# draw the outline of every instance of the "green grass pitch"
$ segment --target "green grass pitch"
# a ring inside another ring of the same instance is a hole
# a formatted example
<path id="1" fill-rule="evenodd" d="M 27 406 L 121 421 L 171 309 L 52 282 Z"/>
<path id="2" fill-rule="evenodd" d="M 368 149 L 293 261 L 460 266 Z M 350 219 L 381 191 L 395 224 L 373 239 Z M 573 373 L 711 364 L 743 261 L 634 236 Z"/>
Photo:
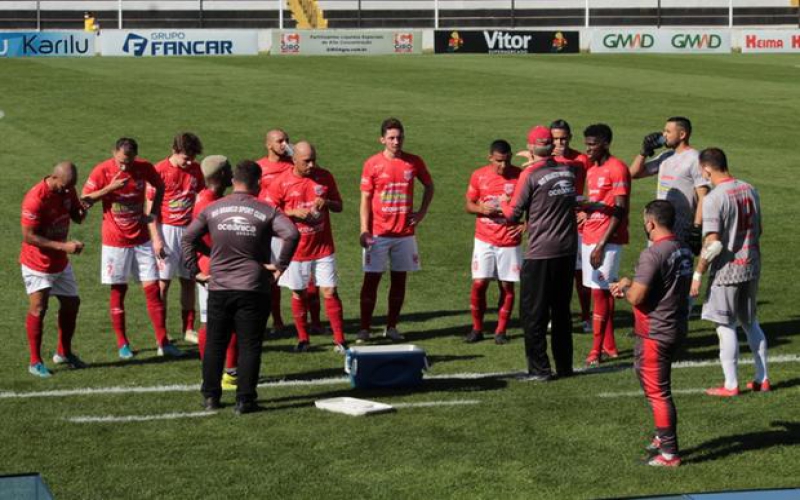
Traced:
<path id="1" fill-rule="evenodd" d="M 142 156 L 153 161 L 166 157 L 174 133 L 191 129 L 203 139 L 207 154 L 226 154 L 234 160 L 261 157 L 265 130 L 280 125 L 296 140 L 307 139 L 317 144 L 319 160 L 335 174 L 346 203 L 343 214 L 333 214 L 347 332 L 352 337 L 357 329 L 360 256 L 358 245 L 358 181 L 363 160 L 378 150 L 379 123 L 388 116 L 399 116 L 406 124 L 406 149 L 426 158 L 436 184 L 436 197 L 418 235 L 424 270 L 411 277 L 401 326 L 409 341 L 425 348 L 434 364 L 432 374 L 507 372 L 524 368 L 522 337 L 515 322 L 510 345 L 463 345 L 460 337 L 469 330 L 469 269 L 474 221 L 462 208 L 470 171 L 483 165 L 490 141 L 502 137 L 521 149 L 529 126 L 561 118 L 569 120 L 578 134 L 591 122 L 608 122 L 616 132 L 612 151 L 627 162 L 636 154 L 643 134 L 659 129 L 668 115 L 687 115 L 694 121 L 696 147 L 721 146 L 728 152 L 734 174 L 757 185 L 762 195 L 764 228 L 760 315 L 775 363 L 770 366 L 773 394 L 746 394 L 734 400 L 712 400 L 695 391 L 721 382 L 720 366 L 697 366 L 673 371 L 685 465 L 677 470 L 653 470 L 636 464 L 653 422 L 643 396 L 631 396 L 639 387 L 630 369 L 591 374 L 542 386 L 500 377 L 475 380 L 434 379 L 412 392 L 357 392 L 344 384 L 261 388 L 259 401 L 268 411 L 236 419 L 229 407 L 213 417 L 124 423 L 71 423 L 74 416 L 149 415 L 200 411 L 198 391 L 83 395 L 43 398 L 0 398 L 0 474 L 41 471 L 57 498 L 602 498 L 670 492 L 799 486 L 800 404 L 798 281 L 796 245 L 798 91 L 800 56 L 577 56 L 573 57 L 414 57 L 334 58 L 58 59 L 0 60 L 0 170 L 0 260 L 0 393 L 91 388 L 199 384 L 200 372 L 197 358 L 165 362 L 157 357 L 141 291 L 132 288 L 127 301 L 129 332 L 139 356 L 128 364 L 118 361 L 107 311 L 108 291 L 99 284 L 99 209 L 71 234 L 87 243 L 86 251 L 73 259 L 83 301 L 74 348 L 92 367 L 82 371 L 57 370 L 49 381 L 28 376 L 24 320 L 27 303 L 18 266 L 20 204 L 23 194 L 61 158 L 77 162 L 82 184 L 92 166 L 108 157 L 115 139 L 124 135 L 138 138 Z M 342 358 L 333 352 L 330 337 L 311 337 L 316 350 L 299 356 L 290 352 L 295 340 L 287 336 L 265 342 L 262 373 L 268 379 L 319 379 L 342 375 Z M 478 404 L 404 409 L 389 415 L 355 418 L 318 411 L 314 399 L 349 394 L 391 403 L 470 400 Z M 654 179 L 633 182 L 632 239 L 622 269 L 628 275 L 644 242 L 637 214 L 656 192 Z M 714 360 L 717 338 L 709 322 L 693 321 L 682 360 Z M 630 308 L 619 304 L 617 320 L 622 366 L 631 363 Z M 57 303 L 50 303 L 43 354 L 53 356 Z M 170 298 L 169 328 L 176 337 L 180 319 L 175 288 Z M 591 336 L 575 333 L 575 365 L 587 354 Z M 386 283 L 379 295 L 377 327 L 386 311 Z M 742 386 L 752 375 L 752 364 L 739 369 Z M 752 359 L 742 336 L 742 360 Z"/>

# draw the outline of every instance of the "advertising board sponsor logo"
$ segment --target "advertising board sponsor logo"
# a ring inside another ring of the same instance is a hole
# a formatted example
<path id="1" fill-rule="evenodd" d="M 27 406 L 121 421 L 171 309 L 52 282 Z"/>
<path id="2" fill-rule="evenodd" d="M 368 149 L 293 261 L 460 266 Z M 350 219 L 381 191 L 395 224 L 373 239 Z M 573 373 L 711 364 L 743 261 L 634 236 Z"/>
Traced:
<path id="1" fill-rule="evenodd" d="M 730 31 L 725 30 L 693 29 L 597 29 L 593 31 L 592 40 L 590 46 L 592 52 L 607 53 L 729 53 L 731 49 Z"/>
<path id="2" fill-rule="evenodd" d="M 285 33 L 281 35 L 280 49 L 281 53 L 299 53 L 300 49 L 300 35 L 297 33 Z"/>
<path id="3" fill-rule="evenodd" d="M 83 57 L 95 55 L 94 34 L 62 32 L 50 32 L 46 33 L 30 32 L 6 32 L 0 34 L 0 57 Z"/>
<path id="4" fill-rule="evenodd" d="M 713 34 L 690 34 L 680 33 L 673 36 L 671 39 L 672 46 L 678 49 L 716 49 L 722 46 L 722 39 L 719 35 Z"/>
<path id="5" fill-rule="evenodd" d="M 608 48 L 615 49 L 619 48 L 624 49 L 628 48 L 633 49 L 648 49 L 653 47 L 655 43 L 654 36 L 646 33 L 610 33 L 603 37 L 603 45 Z"/>
<path id="6" fill-rule="evenodd" d="M 272 30 L 272 53 L 276 55 L 337 55 L 422 54 L 422 31 L 418 30 L 395 31 L 387 30 L 359 30 L 327 29 L 325 30 L 305 30 L 301 31 L 291 30 Z"/>
<path id="7" fill-rule="evenodd" d="M 793 53 L 800 52 L 800 31 L 794 30 L 768 30 L 751 30 L 743 31 L 742 36 L 742 52 L 749 53 Z"/>
<path id="8" fill-rule="evenodd" d="M 104 32 L 100 39 L 102 55 L 142 57 L 171 56 L 215 56 L 241 54 L 249 54 L 253 55 L 258 53 L 258 43 L 257 32 L 253 30 L 116 30 Z"/>
<path id="9" fill-rule="evenodd" d="M 436 31 L 434 35 L 435 53 L 477 53 L 492 54 L 577 53 L 579 49 L 579 32 L 561 31 L 531 31 L 509 30 L 461 30 L 457 31 Z"/>
<path id="10" fill-rule="evenodd" d="M 562 32 L 558 31 L 555 35 L 551 43 L 551 52 L 557 53 L 565 51 L 569 47 L 569 43 L 567 39 Z"/>
<path id="11" fill-rule="evenodd" d="M 447 52 L 457 52 L 461 47 L 464 43 L 464 40 L 459 35 L 458 31 L 453 31 L 450 35 L 448 42 L 447 48 Z"/>
<path id="12" fill-rule="evenodd" d="M 404 32 L 400 33 L 394 33 L 394 49 L 395 53 L 409 53 L 413 52 L 414 47 L 413 45 L 414 37 L 413 33 Z"/>

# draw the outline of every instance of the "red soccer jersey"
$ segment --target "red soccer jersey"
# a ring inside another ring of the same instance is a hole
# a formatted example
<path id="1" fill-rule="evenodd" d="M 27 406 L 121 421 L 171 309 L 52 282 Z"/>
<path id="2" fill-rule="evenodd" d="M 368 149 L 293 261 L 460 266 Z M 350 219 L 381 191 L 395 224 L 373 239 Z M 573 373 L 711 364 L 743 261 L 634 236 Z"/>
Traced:
<path id="1" fill-rule="evenodd" d="M 216 201 L 221 198 L 211 189 L 204 188 L 203 190 L 198 193 L 193 209 L 192 218 L 196 218 L 204 209 Z M 205 274 L 210 274 L 210 257 L 202 254 L 198 253 L 198 266 L 201 272 Z M 211 249 L 212 242 L 210 234 L 206 234 L 202 239 L 203 242 Z"/>
<path id="2" fill-rule="evenodd" d="M 299 209 L 313 209 L 318 198 L 334 201 L 341 203 L 342 200 L 335 181 L 331 173 L 324 169 L 318 167 L 313 169 L 308 177 L 296 176 L 293 170 L 286 171 L 271 182 L 266 195 L 266 202 L 283 211 Z M 330 222 L 329 210 L 325 208 L 309 219 L 301 220 L 290 217 L 295 224 L 300 234 L 300 241 L 292 261 L 306 261 L 319 259 L 333 254 L 335 250 Z"/>
<path id="3" fill-rule="evenodd" d="M 566 155 L 554 157 L 559 162 L 565 162 L 577 166 L 576 173 L 576 180 L 575 185 L 577 197 L 579 202 L 584 201 L 585 185 L 588 169 L 589 171 L 591 161 L 585 154 L 573 149 L 569 149 Z M 578 230 L 579 234 L 583 235 L 583 223 L 578 223 Z"/>
<path id="4" fill-rule="evenodd" d="M 265 199 L 268 188 L 272 181 L 284 172 L 293 168 L 293 164 L 291 162 L 281 161 L 274 162 L 268 159 L 268 157 L 263 157 L 256 162 L 261 168 L 262 172 L 260 184 L 260 190 L 259 199 Z"/>
<path id="5" fill-rule="evenodd" d="M 205 188 L 205 182 L 200 165 L 195 162 L 191 162 L 184 168 L 173 165 L 168 158 L 155 165 L 155 170 L 160 176 L 164 184 L 164 194 L 160 212 L 160 219 L 163 224 L 175 226 L 186 226 L 191 222 L 194 204 L 198 192 Z M 155 194 L 155 189 L 149 185 L 147 192 L 148 199 L 152 200 Z"/>
<path id="6" fill-rule="evenodd" d="M 400 237 L 413 235 L 415 228 L 410 222 L 409 217 L 413 210 L 414 178 L 418 179 L 425 185 L 430 184 L 432 180 L 424 161 L 418 156 L 403 152 L 398 158 L 389 159 L 381 152 L 369 158 L 364 165 L 361 181 L 361 191 L 372 193 L 371 220 L 370 234 L 377 236 Z"/>
<path id="7" fill-rule="evenodd" d="M 476 203 L 480 202 L 499 208 L 504 201 L 508 201 L 513 194 L 517 182 L 522 171 L 519 167 L 511 166 L 501 174 L 497 173 L 494 165 L 487 165 L 477 170 L 472 174 L 466 195 L 467 200 Z M 516 225 L 509 224 L 503 215 L 477 215 L 476 220 L 475 235 L 477 239 L 495 246 L 504 247 L 511 247 L 520 245 L 522 236 L 520 232 L 512 237 L 509 230 Z"/>
<path id="8" fill-rule="evenodd" d="M 583 229 L 583 242 L 587 244 L 597 244 L 608 229 L 614 208 L 616 196 L 625 196 L 628 208 L 630 199 L 631 181 L 630 173 L 625 163 L 615 157 L 611 156 L 604 164 L 591 166 L 587 173 L 588 198 L 589 206 L 586 211 L 588 216 Z M 629 240 L 628 231 L 628 210 L 622 219 L 617 229 L 608 242 L 616 244 L 627 244 Z"/>
<path id="9" fill-rule="evenodd" d="M 129 179 L 125 186 L 103 197 L 102 201 L 103 207 L 102 244 L 115 247 L 133 247 L 144 243 L 150 240 L 147 224 L 143 221 L 146 184 L 163 188 L 163 182 L 151 163 L 137 158 L 125 171 L 121 171 L 115 160 L 112 158 L 99 164 L 92 170 L 84 188 L 84 194 L 88 194 L 99 190 L 107 186 L 116 175 L 121 173 L 120 179 Z"/>
<path id="10" fill-rule="evenodd" d="M 81 205 L 74 189 L 61 193 L 52 191 L 44 179 L 31 189 L 25 196 L 22 203 L 21 220 L 21 226 L 32 227 L 35 234 L 53 241 L 63 242 L 67 240 L 71 216 L 69 215 Z M 23 242 L 20 255 L 19 262 L 29 268 L 40 272 L 52 274 L 62 272 L 68 264 L 68 255 L 62 251 L 40 248 Z"/>

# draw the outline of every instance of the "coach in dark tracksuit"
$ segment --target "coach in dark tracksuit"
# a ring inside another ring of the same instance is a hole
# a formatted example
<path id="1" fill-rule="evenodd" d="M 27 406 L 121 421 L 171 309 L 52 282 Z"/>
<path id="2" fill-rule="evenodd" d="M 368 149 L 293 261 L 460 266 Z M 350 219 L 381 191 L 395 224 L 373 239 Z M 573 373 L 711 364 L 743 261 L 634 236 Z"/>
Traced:
<path id="1" fill-rule="evenodd" d="M 557 376 L 572 376 L 572 359 L 573 351 L 570 306 L 572 294 L 571 278 L 574 274 L 577 249 L 576 202 L 576 166 L 558 162 L 552 157 L 553 139 L 549 129 L 538 125 L 528 135 L 528 145 L 534 160 L 521 174 L 511 201 L 503 210 L 510 222 L 519 223 L 527 213 L 528 248 L 524 257 L 521 279 L 520 313 L 524 335 L 529 379 L 544 382 L 553 379 L 553 374 L 547 353 L 547 324 L 552 319 L 552 350 Z"/>
<path id="2" fill-rule="evenodd" d="M 634 348 L 636 373 L 653 412 L 656 434 L 647 450 L 652 453 L 646 463 L 653 466 L 672 467 L 680 465 L 677 435 L 677 414 L 671 392 L 671 366 L 677 351 L 687 332 L 689 308 L 687 299 L 692 281 L 692 252 L 686 244 L 677 239 L 673 231 L 676 217 L 673 205 L 667 200 L 655 200 L 646 205 L 644 212 L 645 230 L 651 245 L 640 254 L 633 280 L 625 277 L 610 285 L 610 290 L 615 297 L 624 298 L 634 307 L 636 343 Z"/>
<path id="3" fill-rule="evenodd" d="M 206 350 L 203 359 L 203 379 L 202 390 L 205 408 L 211 410 L 219 408 L 225 354 L 232 331 L 237 332 L 239 348 L 238 379 L 235 410 L 238 415 L 258 410 L 256 388 L 260 369 L 262 337 L 270 311 L 262 305 L 269 304 L 269 294 L 273 280 L 277 280 L 289 264 L 299 241 L 299 234 L 291 220 L 257 198 L 261 173 L 260 167 L 252 161 L 243 161 L 236 166 L 233 179 L 233 193 L 207 207 L 189 226 L 182 241 L 182 251 L 187 267 L 200 282 L 208 280 L 209 295 Z M 212 241 L 210 252 L 210 278 L 199 274 L 196 251 L 207 251 L 200 239 L 209 233 Z M 273 235 L 284 241 L 278 262 L 267 270 L 270 259 L 270 243 Z"/>

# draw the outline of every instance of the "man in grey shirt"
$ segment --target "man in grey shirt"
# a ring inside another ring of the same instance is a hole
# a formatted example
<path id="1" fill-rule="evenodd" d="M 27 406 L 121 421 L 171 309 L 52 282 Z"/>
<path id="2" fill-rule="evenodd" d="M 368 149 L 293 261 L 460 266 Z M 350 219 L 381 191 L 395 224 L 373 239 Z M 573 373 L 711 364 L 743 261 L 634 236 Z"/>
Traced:
<path id="1" fill-rule="evenodd" d="M 293 223 L 280 212 L 257 199 L 261 170 L 255 162 L 244 160 L 237 165 L 233 179 L 233 193 L 208 206 L 189 226 L 182 241 L 183 256 L 187 267 L 200 283 L 207 282 L 209 291 L 206 350 L 203 360 L 203 382 L 201 390 L 205 398 L 204 407 L 210 411 L 220 408 L 221 384 L 226 349 L 233 331 L 237 332 L 239 349 L 238 379 L 235 412 L 240 415 L 258 410 L 256 388 L 260 369 L 262 337 L 269 314 L 268 304 L 271 286 L 287 268 L 299 242 L 299 234 Z M 210 276 L 200 273 L 197 263 L 197 251 L 205 253 L 210 250 L 201 242 L 205 234 L 210 234 L 212 242 L 210 253 Z M 278 261 L 274 265 L 270 264 L 270 245 L 273 235 L 284 241 Z"/>

